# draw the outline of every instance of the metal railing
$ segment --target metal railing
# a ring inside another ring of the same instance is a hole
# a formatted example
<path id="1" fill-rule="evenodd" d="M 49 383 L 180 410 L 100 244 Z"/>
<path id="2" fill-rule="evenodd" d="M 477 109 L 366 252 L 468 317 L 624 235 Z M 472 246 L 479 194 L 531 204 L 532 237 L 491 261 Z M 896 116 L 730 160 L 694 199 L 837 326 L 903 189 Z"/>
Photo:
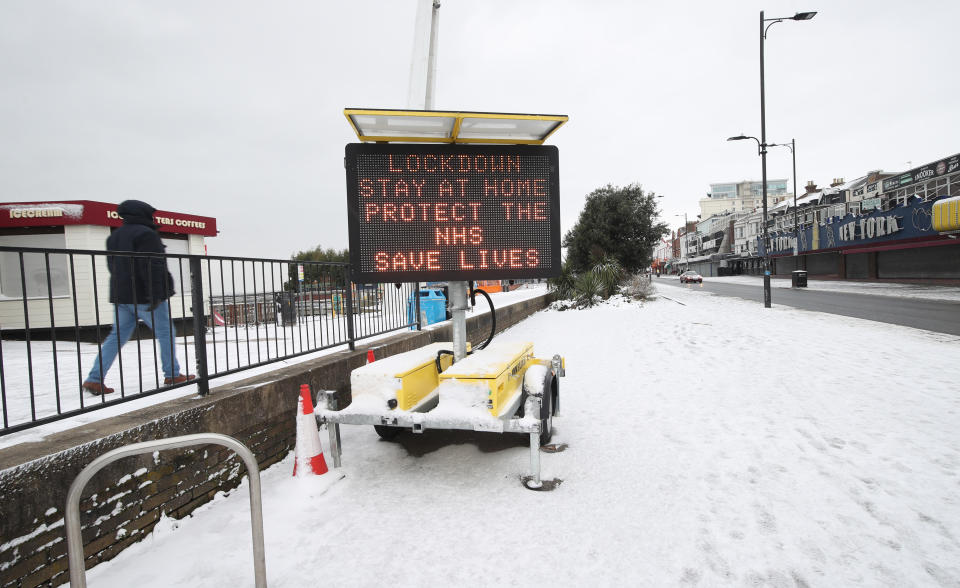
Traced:
<path id="1" fill-rule="evenodd" d="M 86 584 L 83 544 L 79 505 L 83 489 L 94 475 L 108 465 L 122 458 L 162 450 L 207 444 L 218 444 L 233 450 L 244 462 L 248 473 L 255 584 L 257 588 L 266 588 L 265 554 L 260 477 L 258 464 L 255 456 L 244 444 L 229 436 L 212 433 L 202 433 L 131 444 L 108 452 L 95 459 L 79 473 L 69 488 L 65 511 L 65 526 L 71 588 L 84 588 Z"/>
<path id="2" fill-rule="evenodd" d="M 149 254 L 42 248 L 0 247 L 0 401 L 2 410 L 0 436 L 194 383 L 202 396 L 208 393 L 211 379 L 340 346 L 355 347 L 356 342 L 420 324 L 418 284 L 353 284 L 347 263 L 208 256 L 181 254 Z M 165 324 L 177 333 L 165 346 L 138 325 L 130 340 L 121 347 L 112 366 L 104 364 L 111 351 L 103 346 L 112 324 L 129 324 L 118 306 L 110 303 L 110 290 L 120 287 L 108 264 L 127 264 L 131 276 L 148 274 L 152 265 L 165 264 L 173 278 L 174 295 L 150 311 L 148 301 L 158 298 L 131 285 L 138 309 L 161 328 Z M 103 376 L 101 385 L 115 389 L 112 394 L 92 395 L 81 388 L 96 364 Z M 166 355 L 175 357 L 182 375 L 195 376 L 194 381 L 178 382 L 162 367 Z M 303 266 L 303 281 L 299 279 L 298 266 Z"/>

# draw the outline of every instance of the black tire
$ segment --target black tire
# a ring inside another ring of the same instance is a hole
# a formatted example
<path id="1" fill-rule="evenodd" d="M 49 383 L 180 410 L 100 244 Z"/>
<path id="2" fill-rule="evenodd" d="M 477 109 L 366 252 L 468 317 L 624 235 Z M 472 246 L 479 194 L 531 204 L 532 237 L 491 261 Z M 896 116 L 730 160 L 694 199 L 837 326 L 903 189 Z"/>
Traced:
<path id="1" fill-rule="evenodd" d="M 556 391 L 554 390 L 556 382 L 552 371 L 548 370 L 544 378 L 541 389 L 543 392 L 541 403 L 541 411 L 540 418 L 541 422 L 540 445 L 543 446 L 549 443 L 552 437 L 553 431 L 552 421 L 554 413 L 556 412 L 554 408 Z M 528 393 L 525 383 L 524 388 L 524 399 L 521 403 L 521 411 Z"/>
<path id="2" fill-rule="evenodd" d="M 401 427 L 396 427 L 380 425 L 374 425 L 374 428 L 379 437 L 384 440 L 390 441 L 396 438 L 403 430 Z"/>
<path id="3" fill-rule="evenodd" d="M 553 396 L 551 388 L 545 388 L 543 400 L 541 422 L 540 445 L 541 447 L 548 444 L 552 438 L 553 432 L 552 420 L 553 418 Z M 552 375 L 548 379 L 547 386 L 552 385 Z"/>

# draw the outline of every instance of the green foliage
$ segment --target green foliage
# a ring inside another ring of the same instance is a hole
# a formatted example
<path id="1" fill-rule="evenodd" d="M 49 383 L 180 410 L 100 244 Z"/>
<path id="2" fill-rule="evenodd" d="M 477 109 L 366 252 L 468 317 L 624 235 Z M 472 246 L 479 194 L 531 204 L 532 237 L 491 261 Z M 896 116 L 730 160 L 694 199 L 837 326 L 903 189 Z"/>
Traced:
<path id="1" fill-rule="evenodd" d="M 607 258 L 613 258 L 619 263 L 623 271 L 631 273 L 637 272 L 650 265 L 654 247 L 661 237 L 669 232 L 666 223 L 656 222 L 657 210 L 655 193 L 645 193 L 640 185 L 635 184 L 619 187 L 608 184 L 587 196 L 585 205 L 576 224 L 564 237 L 563 245 L 567 250 L 567 258 L 575 272 L 583 272 Z"/>
<path id="2" fill-rule="evenodd" d="M 593 267 L 590 272 L 596 275 L 599 281 L 601 291 L 601 295 L 605 300 L 618 292 L 619 286 L 625 273 L 621 265 L 618 260 L 612 257 L 606 257 Z"/>
<path id="3" fill-rule="evenodd" d="M 547 281 L 561 303 L 557 306 L 560 309 L 592 307 L 598 299 L 607 299 L 620 292 L 629 297 L 642 300 L 650 298 L 655 292 L 649 274 L 628 274 L 616 259 L 609 257 L 603 259 L 586 271 L 578 273 L 574 272 L 571 264 L 565 262 L 560 276 Z"/>
<path id="4" fill-rule="evenodd" d="M 295 261 L 310 261 L 333 262 L 339 262 L 344 263 L 349 261 L 349 249 L 338 250 L 333 248 L 324 248 L 319 245 L 311 250 L 301 251 L 293 255 L 291 259 Z"/>
<path id="5" fill-rule="evenodd" d="M 328 265 L 328 263 L 344 264 L 349 262 L 349 249 L 344 249 L 324 248 L 319 245 L 312 250 L 300 251 L 291 256 L 291 263 L 289 267 L 289 277 L 283 288 L 288 291 L 294 291 L 298 289 L 298 264 L 304 261 L 304 287 L 324 289 L 345 287 L 346 279 L 346 269 L 341 265 Z"/>
<path id="6" fill-rule="evenodd" d="M 602 295 L 602 287 L 601 280 L 598 273 L 592 271 L 588 271 L 579 275 L 576 280 L 575 291 L 575 299 L 579 305 L 588 307 L 593 306 L 595 299 Z"/>
<path id="7" fill-rule="evenodd" d="M 558 299 L 563 300 L 572 298 L 575 289 L 576 281 L 576 276 L 569 262 L 565 262 L 562 266 L 560 276 L 548 279 L 548 287 L 555 292 Z"/>

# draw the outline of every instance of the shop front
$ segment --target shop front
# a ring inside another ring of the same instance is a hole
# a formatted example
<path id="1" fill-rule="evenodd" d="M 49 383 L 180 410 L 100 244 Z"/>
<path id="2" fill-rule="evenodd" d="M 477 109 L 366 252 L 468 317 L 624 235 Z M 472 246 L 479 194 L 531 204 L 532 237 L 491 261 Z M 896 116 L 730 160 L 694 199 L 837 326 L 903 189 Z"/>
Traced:
<path id="1" fill-rule="evenodd" d="M 953 198 L 936 201 L 915 199 L 907 204 L 887 210 L 876 209 L 864 214 L 830 218 L 801 229 L 798 242 L 792 232 L 771 233 L 771 257 L 776 275 L 788 274 L 794 269 L 806 269 L 810 276 L 845 279 L 930 280 L 960 280 L 960 242 L 956 238 L 960 226 L 954 226 L 950 212 Z M 794 256 L 793 252 L 796 245 L 800 256 Z M 935 216 L 944 220 L 935 222 Z M 761 241 L 760 250 L 765 250 Z"/>
<path id="2" fill-rule="evenodd" d="M 25 329 L 27 319 L 32 329 L 68 324 L 80 328 L 109 324 L 111 306 L 108 301 L 109 277 L 105 255 L 79 252 L 104 252 L 107 238 L 113 229 L 122 225 L 122 220 L 116 212 L 117 204 L 83 200 L 79 201 L 16 202 L 0 203 L 0 248 L 0 268 L 0 323 L 5 331 Z M 216 218 L 176 212 L 158 210 L 154 217 L 167 253 L 179 255 L 204 255 L 206 250 L 205 238 L 217 235 Z M 183 282 L 189 280 L 188 267 L 185 258 L 169 258 L 168 264 L 178 294 L 171 301 L 173 318 L 185 318 L 190 312 L 189 292 L 183 301 Z M 23 252 L 25 247 L 44 251 Z"/>

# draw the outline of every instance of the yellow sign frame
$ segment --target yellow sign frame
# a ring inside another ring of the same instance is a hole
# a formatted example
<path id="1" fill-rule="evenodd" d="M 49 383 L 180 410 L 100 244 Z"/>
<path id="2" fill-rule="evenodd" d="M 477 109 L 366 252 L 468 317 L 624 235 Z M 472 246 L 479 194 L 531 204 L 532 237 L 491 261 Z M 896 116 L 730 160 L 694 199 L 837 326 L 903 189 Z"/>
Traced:
<path id="1" fill-rule="evenodd" d="M 487 112 L 377 109 L 361 108 L 346 108 L 344 114 L 360 141 L 369 142 L 422 142 L 452 144 L 499 144 L 542 145 L 561 126 L 568 121 L 569 117 L 565 115 L 496 113 Z M 362 126 L 358 125 L 355 116 L 430 118 L 439 117 L 455 119 L 450 136 L 444 137 L 419 136 L 415 134 L 400 134 L 391 136 L 365 135 Z M 511 121 L 551 121 L 557 124 L 552 125 L 543 136 L 536 139 L 516 139 L 491 133 L 489 137 L 459 137 L 463 119 L 481 119 Z"/>

